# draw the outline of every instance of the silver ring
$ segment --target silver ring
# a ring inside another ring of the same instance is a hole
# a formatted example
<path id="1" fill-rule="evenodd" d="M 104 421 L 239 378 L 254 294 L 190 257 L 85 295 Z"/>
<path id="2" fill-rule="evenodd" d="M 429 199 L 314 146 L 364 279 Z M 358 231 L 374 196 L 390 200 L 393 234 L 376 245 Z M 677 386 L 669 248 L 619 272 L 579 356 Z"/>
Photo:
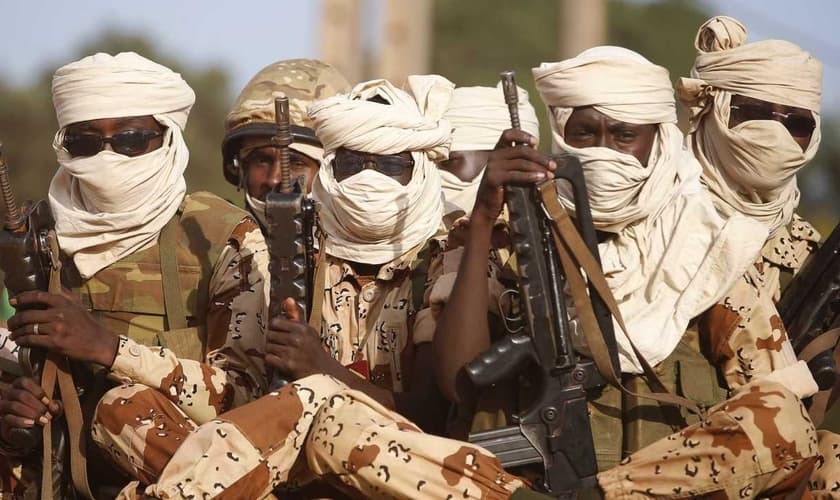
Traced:
<path id="1" fill-rule="evenodd" d="M 39 324 L 37 323 L 35 323 L 33 327 L 33 331 L 34 335 L 39 335 Z"/>

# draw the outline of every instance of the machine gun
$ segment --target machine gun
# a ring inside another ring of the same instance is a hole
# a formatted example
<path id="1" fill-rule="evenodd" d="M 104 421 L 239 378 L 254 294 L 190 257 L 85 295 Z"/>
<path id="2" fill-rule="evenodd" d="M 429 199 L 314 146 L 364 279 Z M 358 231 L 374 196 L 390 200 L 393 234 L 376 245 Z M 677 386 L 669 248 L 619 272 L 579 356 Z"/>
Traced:
<path id="1" fill-rule="evenodd" d="M 53 230 L 55 223 L 47 200 L 40 200 L 27 206 L 22 210 L 17 205 L 8 174 L 8 167 L 3 156 L 2 145 L 0 143 L 0 188 L 5 208 L 4 227 L 0 234 L 0 267 L 5 275 L 5 284 L 11 296 L 27 291 L 49 289 L 50 276 L 54 269 L 60 269 L 56 238 Z M 52 459 L 49 466 L 51 489 L 52 496 L 64 496 L 70 484 L 64 466 L 65 461 L 60 459 L 65 456 L 67 448 L 67 436 L 61 421 L 55 421 L 51 424 L 58 432 L 49 432 Z M 43 350 L 21 347 L 18 352 L 19 370 L 16 374 L 40 380 L 47 354 Z M 34 451 L 41 446 L 42 436 L 37 427 L 12 429 L 9 436 L 10 445 L 26 456 L 35 455 Z M 40 457 L 32 457 L 32 468 L 44 468 Z M 42 484 L 42 488 L 50 486 Z"/>
<path id="2" fill-rule="evenodd" d="M 275 116 L 277 131 L 270 143 L 279 149 L 281 168 L 281 183 L 266 196 L 266 212 L 270 266 L 270 288 L 269 317 L 283 315 L 282 302 L 287 298 L 293 298 L 306 319 L 312 303 L 312 288 L 314 264 L 314 242 L 315 210 L 313 201 L 307 197 L 303 178 L 291 179 L 290 157 L 288 148 L 293 140 L 289 120 L 289 105 L 287 97 L 278 97 L 275 101 Z M 288 383 L 284 374 L 275 373 L 270 384 L 272 391 Z"/>
<path id="3" fill-rule="evenodd" d="M 777 307 L 796 354 L 805 358 L 820 390 L 827 390 L 834 386 L 837 376 L 837 369 L 833 353 L 837 338 L 830 340 L 827 334 L 840 326 L 840 225 L 838 225 L 820 247 L 810 258 L 784 291 Z M 822 338 L 826 345 L 817 345 Z"/>
<path id="4" fill-rule="evenodd" d="M 477 387 L 486 387 L 520 372 L 526 363 L 537 364 L 539 376 L 538 393 L 529 407 L 513 417 L 517 425 L 470 434 L 469 440 L 492 451 L 506 468 L 530 464 L 542 464 L 544 473 L 540 489 L 559 498 L 574 498 L 578 490 L 595 487 L 597 466 L 587 407 L 587 392 L 603 387 L 606 383 L 592 360 L 575 352 L 563 293 L 565 280 L 553 238 L 551 224 L 545 212 L 539 189 L 533 186 L 507 186 L 506 200 L 510 213 L 510 228 L 517 265 L 519 296 L 526 332 L 507 336 L 466 366 L 466 374 Z M 552 156 L 558 166 L 553 183 L 566 181 L 571 184 L 575 202 L 577 228 L 588 248 L 599 264 L 596 239 L 582 169 L 576 157 L 568 155 Z M 602 332 L 613 367 L 618 367 L 617 350 L 610 313 L 590 284 L 590 295 L 594 314 Z M 502 84 L 513 128 L 519 128 L 517 93 L 512 72 L 502 72 Z"/>

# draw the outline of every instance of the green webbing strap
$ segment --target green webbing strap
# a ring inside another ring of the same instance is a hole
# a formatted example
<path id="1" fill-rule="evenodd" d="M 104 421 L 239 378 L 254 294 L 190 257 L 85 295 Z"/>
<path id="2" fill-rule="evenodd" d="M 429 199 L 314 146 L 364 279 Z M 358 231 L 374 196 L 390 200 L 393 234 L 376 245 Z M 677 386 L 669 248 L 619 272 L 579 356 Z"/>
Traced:
<path id="1" fill-rule="evenodd" d="M 423 249 L 418 254 L 416 267 L 412 269 L 410 275 L 412 291 L 412 302 L 415 314 L 422 309 L 426 282 L 431 259 L 431 253 L 429 243 L 427 243 Z"/>
<path id="2" fill-rule="evenodd" d="M 166 318 L 166 330 L 173 330 L 187 328 L 187 320 L 181 292 L 181 288 L 178 270 L 177 255 L 177 244 L 178 228 L 181 213 L 180 209 L 167 223 L 160 233 L 159 242 L 161 277 Z M 163 342 L 162 335 L 158 337 Z"/>

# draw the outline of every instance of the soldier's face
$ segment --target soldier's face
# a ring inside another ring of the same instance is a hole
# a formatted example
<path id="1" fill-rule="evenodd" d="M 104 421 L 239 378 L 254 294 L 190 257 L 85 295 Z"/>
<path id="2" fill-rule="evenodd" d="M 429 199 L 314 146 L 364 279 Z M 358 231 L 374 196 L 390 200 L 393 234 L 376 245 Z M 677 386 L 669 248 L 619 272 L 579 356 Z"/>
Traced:
<path id="1" fill-rule="evenodd" d="M 771 120 L 778 121 L 783 124 L 794 139 L 804 152 L 809 145 L 816 124 L 811 111 L 807 109 L 779 104 L 740 95 L 733 95 L 730 104 L 730 119 L 728 125 L 730 129 L 744 122 L 755 120 Z"/>
<path id="2" fill-rule="evenodd" d="M 442 170 L 445 170 L 451 173 L 463 181 L 471 181 L 478 175 L 487 163 L 489 157 L 490 151 L 478 150 L 467 150 L 465 151 L 450 151 L 448 159 L 440 162 L 436 165 Z"/>
<path id="3" fill-rule="evenodd" d="M 241 159 L 246 177 L 246 187 L 250 195 L 257 199 L 264 200 L 266 195 L 279 183 L 281 178 L 280 155 L 280 150 L 276 147 L 270 145 L 258 147 L 266 142 L 266 137 L 247 137 L 242 141 L 240 151 L 248 151 L 245 157 Z M 306 193 L 310 192 L 312 183 L 319 167 L 318 161 L 297 151 L 290 149 L 291 179 L 303 177 Z"/>
<path id="4" fill-rule="evenodd" d="M 565 126 L 564 133 L 566 143 L 575 148 L 604 147 L 636 157 L 642 165 L 646 166 L 656 136 L 657 126 L 653 124 L 633 124 L 612 119 L 591 107 L 580 107 L 575 109 L 569 118 Z"/>

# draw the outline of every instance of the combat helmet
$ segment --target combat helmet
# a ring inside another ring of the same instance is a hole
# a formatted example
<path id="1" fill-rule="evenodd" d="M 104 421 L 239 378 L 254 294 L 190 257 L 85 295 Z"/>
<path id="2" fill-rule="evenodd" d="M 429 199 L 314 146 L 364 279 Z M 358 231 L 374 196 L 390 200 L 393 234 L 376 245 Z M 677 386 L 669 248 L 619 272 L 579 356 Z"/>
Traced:
<path id="1" fill-rule="evenodd" d="M 246 136 L 260 135 L 271 136 L 276 133 L 274 99 L 279 96 L 288 96 L 291 128 L 294 143 L 291 147 L 311 156 L 311 152 L 322 147 L 312 128 L 312 122 L 307 113 L 307 107 L 314 102 L 341 93 L 349 93 L 351 85 L 334 67 L 315 59 L 292 59 L 278 61 L 263 68 L 248 82 L 239 95 L 225 121 L 225 135 L 222 143 L 223 173 L 227 181 L 238 186 L 240 182 L 239 168 L 234 161 L 240 139 Z"/>

